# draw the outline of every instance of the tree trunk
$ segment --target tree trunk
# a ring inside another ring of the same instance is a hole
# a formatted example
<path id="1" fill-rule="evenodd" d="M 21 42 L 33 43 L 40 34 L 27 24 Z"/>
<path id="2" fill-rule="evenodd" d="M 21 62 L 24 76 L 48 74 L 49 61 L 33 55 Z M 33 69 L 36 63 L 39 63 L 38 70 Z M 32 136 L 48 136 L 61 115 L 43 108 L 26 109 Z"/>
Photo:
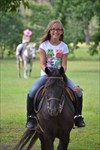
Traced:
<path id="1" fill-rule="evenodd" d="M 89 31 L 89 27 L 88 25 L 84 31 L 85 35 L 85 41 L 87 45 L 90 45 L 90 35 Z"/>
<path id="2" fill-rule="evenodd" d="M 0 58 L 3 59 L 4 59 L 5 46 L 0 46 Z"/>

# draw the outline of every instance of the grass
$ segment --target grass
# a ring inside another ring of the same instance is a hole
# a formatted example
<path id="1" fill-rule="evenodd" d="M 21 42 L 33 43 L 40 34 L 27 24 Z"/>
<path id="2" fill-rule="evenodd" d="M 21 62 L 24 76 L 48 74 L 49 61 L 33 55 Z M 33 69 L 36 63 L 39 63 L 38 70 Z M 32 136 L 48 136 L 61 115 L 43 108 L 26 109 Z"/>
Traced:
<path id="1" fill-rule="evenodd" d="M 84 91 L 83 114 L 86 123 L 86 127 L 81 129 L 73 129 L 71 133 L 71 138 L 68 150 L 99 150 L 100 148 L 100 101 L 99 103 L 100 97 L 100 80 L 99 76 L 100 71 L 99 56 L 90 57 L 87 52 L 86 50 L 82 49 L 81 51 L 77 50 L 74 57 L 72 55 L 68 56 L 70 57 L 68 64 L 68 70 L 66 73 L 67 75 L 82 87 Z M 1 106 L 1 132 L 0 137 L 1 135 L 0 149 L 3 150 L 12 150 L 14 146 L 21 137 L 24 131 L 25 131 L 26 115 L 26 96 L 29 90 L 32 85 L 40 75 L 40 67 L 39 60 L 35 60 L 33 67 L 32 77 L 27 80 L 23 78 L 23 77 L 19 79 L 18 76 L 18 72 L 16 66 L 16 58 L 10 59 L 5 58 L 7 59 L 1 60 L 0 75 L 1 80 L 0 84 L 1 84 L 0 90 Z M 34 150 L 40 150 L 40 143 L 41 142 L 37 141 L 34 147 Z M 55 147 L 57 147 L 58 140 L 56 139 L 55 143 Z M 71 59 L 74 58 L 74 60 Z"/>

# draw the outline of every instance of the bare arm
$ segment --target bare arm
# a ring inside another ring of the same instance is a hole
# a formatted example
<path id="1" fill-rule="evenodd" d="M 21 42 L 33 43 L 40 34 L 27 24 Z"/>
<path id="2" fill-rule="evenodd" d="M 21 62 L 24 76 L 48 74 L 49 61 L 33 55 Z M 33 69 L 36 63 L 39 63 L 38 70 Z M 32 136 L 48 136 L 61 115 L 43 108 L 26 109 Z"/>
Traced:
<path id="1" fill-rule="evenodd" d="M 67 67 L 68 54 L 63 54 L 62 59 L 62 65 L 66 73 Z"/>
<path id="2" fill-rule="evenodd" d="M 40 62 L 42 70 L 45 71 L 46 65 L 46 54 L 44 50 L 42 49 L 40 49 Z"/>

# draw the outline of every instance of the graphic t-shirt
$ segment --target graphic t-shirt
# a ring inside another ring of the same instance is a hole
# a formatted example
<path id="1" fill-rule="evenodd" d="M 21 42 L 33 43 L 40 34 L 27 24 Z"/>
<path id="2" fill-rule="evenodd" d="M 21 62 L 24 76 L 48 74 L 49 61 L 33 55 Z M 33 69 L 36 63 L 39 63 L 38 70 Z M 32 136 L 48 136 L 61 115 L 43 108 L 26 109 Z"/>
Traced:
<path id="1" fill-rule="evenodd" d="M 69 53 L 68 47 L 65 43 L 61 41 L 60 44 L 56 45 L 52 45 L 49 41 L 46 41 L 42 43 L 39 48 L 43 49 L 46 53 L 46 59 L 47 67 L 54 68 L 60 68 L 62 63 L 62 55 L 68 53 Z M 41 76 L 44 75 L 45 75 L 45 73 L 42 69 L 41 71 Z"/>

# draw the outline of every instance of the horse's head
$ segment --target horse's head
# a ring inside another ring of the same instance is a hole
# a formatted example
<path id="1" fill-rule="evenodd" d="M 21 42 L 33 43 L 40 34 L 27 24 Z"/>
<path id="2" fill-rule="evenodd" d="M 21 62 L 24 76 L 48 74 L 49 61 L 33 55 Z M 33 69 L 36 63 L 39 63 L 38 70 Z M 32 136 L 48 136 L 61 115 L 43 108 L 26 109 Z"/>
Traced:
<path id="1" fill-rule="evenodd" d="M 64 103 L 64 95 L 65 85 L 62 75 L 62 70 L 60 69 L 51 69 L 49 73 L 51 73 L 48 75 L 50 75 L 47 80 L 46 87 L 46 97 L 47 109 L 50 116 L 57 116 L 58 114 L 62 112 L 63 107 Z"/>
<path id="2" fill-rule="evenodd" d="M 24 51 L 24 55 L 27 57 L 31 58 L 35 58 L 36 56 L 36 49 L 34 45 L 34 44 L 29 43 L 25 48 Z"/>

